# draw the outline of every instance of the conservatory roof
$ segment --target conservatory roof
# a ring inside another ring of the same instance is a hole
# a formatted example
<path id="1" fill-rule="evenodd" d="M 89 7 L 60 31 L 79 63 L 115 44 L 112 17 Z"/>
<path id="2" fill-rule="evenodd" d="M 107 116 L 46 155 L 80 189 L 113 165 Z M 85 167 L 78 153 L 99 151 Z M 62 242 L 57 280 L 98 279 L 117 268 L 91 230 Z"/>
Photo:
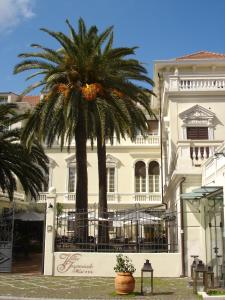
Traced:
<path id="1" fill-rule="evenodd" d="M 198 200 L 202 198 L 206 198 L 221 199 L 223 198 L 223 187 L 221 186 L 202 186 L 202 187 L 195 189 L 192 190 L 192 192 L 186 193 L 181 194 L 181 198 L 184 200 Z"/>

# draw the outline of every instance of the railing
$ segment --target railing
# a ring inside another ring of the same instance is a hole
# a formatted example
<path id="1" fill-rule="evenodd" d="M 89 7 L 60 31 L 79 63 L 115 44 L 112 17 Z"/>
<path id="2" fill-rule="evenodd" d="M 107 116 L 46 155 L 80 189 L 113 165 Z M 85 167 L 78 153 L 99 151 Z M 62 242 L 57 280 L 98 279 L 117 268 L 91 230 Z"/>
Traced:
<path id="1" fill-rule="evenodd" d="M 150 135 L 145 138 L 142 136 L 138 136 L 134 142 L 136 144 L 142 144 L 155 145 L 159 145 L 160 143 L 160 141 L 159 136 Z"/>
<path id="2" fill-rule="evenodd" d="M 149 203 L 153 202 L 156 203 L 160 203 L 161 201 L 161 193 L 135 193 L 135 195 L 133 197 L 135 203 L 145 203 L 145 202 Z"/>
<path id="3" fill-rule="evenodd" d="M 186 140 L 184 141 L 178 141 L 177 148 L 178 146 L 178 151 L 177 155 L 178 161 L 181 159 L 183 163 L 185 159 L 187 160 L 191 160 L 192 164 L 192 166 L 200 166 L 210 157 L 215 153 L 215 149 L 219 146 L 222 141 L 208 140 Z"/>
<path id="4" fill-rule="evenodd" d="M 14 193 L 14 197 L 13 195 L 14 200 L 19 201 L 17 200 L 21 201 L 25 201 L 25 195 L 23 193 L 15 192 Z M 10 199 L 9 198 L 7 193 L 3 193 L 0 189 L 0 197 L 2 197 L 6 199 Z"/>
<path id="5" fill-rule="evenodd" d="M 108 193 L 107 196 L 107 200 L 108 204 L 114 203 L 127 204 L 135 204 L 139 203 L 146 204 L 160 204 L 161 202 L 161 193 L 157 192 L 153 193 Z M 58 193 L 56 194 L 57 198 L 57 202 L 68 203 L 75 203 L 76 197 L 76 193 Z M 90 194 L 88 195 L 89 201 L 89 203 L 97 203 L 98 201 L 98 195 L 97 193 L 95 194 Z M 40 193 L 39 196 L 38 202 L 46 202 L 47 194 L 49 193 Z"/>
<path id="6" fill-rule="evenodd" d="M 179 78 L 176 76 L 170 78 L 169 88 L 170 90 L 179 91 L 196 91 L 221 90 L 225 90 L 225 78 L 223 77 L 206 78 L 206 77 L 195 78 L 191 77 L 183 77 Z"/>
<path id="7" fill-rule="evenodd" d="M 146 145 L 159 146 L 160 144 L 160 139 L 159 135 L 147 135 L 145 138 L 141 135 L 136 137 L 135 141 L 132 142 L 128 137 L 126 140 L 121 139 L 121 140 L 119 143 L 115 137 L 113 140 L 113 146 L 120 146 L 118 147 L 137 145 Z M 55 147 L 59 147 L 60 145 L 61 144 L 57 141 L 55 141 L 53 146 Z M 107 146 L 111 146 L 111 142 L 109 140 L 105 142 Z M 73 140 L 72 139 L 71 146 L 75 146 L 75 141 Z"/>
<path id="8" fill-rule="evenodd" d="M 207 90 L 224 89 L 225 87 L 225 79 L 182 79 L 179 82 L 179 86 L 181 90 Z"/>
<path id="9" fill-rule="evenodd" d="M 177 228 L 176 211 L 172 212 L 166 212 L 162 206 L 160 209 L 153 208 L 126 210 L 109 210 L 100 217 L 97 210 L 88 211 L 88 213 L 82 212 L 78 213 L 70 209 L 65 209 L 61 214 L 56 216 L 55 223 L 56 232 L 55 241 L 55 251 L 84 252 L 141 252 L 145 253 L 158 252 L 177 252 Z M 151 227 L 150 231 L 144 230 Z"/>
<path id="10" fill-rule="evenodd" d="M 209 158 L 205 163 L 203 167 L 203 184 L 207 185 L 208 184 L 213 184 L 211 183 L 218 185 L 222 184 L 221 180 L 223 181 L 224 176 L 221 176 L 225 169 L 225 160 L 224 153 L 225 146 L 223 142 L 222 145 L 216 149 L 216 151 L 217 155 L 215 155 Z M 219 152 L 219 156 L 218 154 Z"/>

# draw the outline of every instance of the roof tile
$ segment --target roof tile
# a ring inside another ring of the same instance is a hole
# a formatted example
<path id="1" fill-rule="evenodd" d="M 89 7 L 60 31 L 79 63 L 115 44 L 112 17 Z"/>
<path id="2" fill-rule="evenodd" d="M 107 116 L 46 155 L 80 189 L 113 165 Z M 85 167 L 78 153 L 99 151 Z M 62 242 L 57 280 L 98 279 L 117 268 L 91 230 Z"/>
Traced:
<path id="1" fill-rule="evenodd" d="M 24 102 L 27 102 L 31 104 L 31 106 L 34 106 L 40 102 L 40 96 L 32 96 L 28 95 L 23 97 Z"/>
<path id="2" fill-rule="evenodd" d="M 225 54 L 218 53 L 206 51 L 198 51 L 200 52 L 196 52 L 191 54 L 176 58 L 176 60 L 194 59 L 225 59 Z"/>

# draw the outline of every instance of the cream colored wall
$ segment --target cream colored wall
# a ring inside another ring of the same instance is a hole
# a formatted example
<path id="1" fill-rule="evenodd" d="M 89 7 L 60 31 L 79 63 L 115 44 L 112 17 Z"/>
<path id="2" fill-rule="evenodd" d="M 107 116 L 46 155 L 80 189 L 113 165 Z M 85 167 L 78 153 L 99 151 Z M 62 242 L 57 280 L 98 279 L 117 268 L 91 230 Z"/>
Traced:
<path id="1" fill-rule="evenodd" d="M 115 199 L 107 202 L 113 207 L 119 204 L 118 203 L 126 205 L 135 205 L 134 196 L 135 191 L 134 182 L 134 166 L 135 162 L 141 160 L 145 162 L 146 166 L 153 160 L 158 161 L 160 166 L 160 148 L 156 145 L 152 146 L 146 145 L 136 145 L 124 146 L 121 142 L 121 145 L 107 147 L 107 155 L 110 155 L 118 162 L 115 169 L 116 174 L 115 177 L 115 194 L 120 195 Z M 68 183 L 68 169 L 67 164 L 69 159 L 75 158 L 75 147 L 72 146 L 69 154 L 66 149 L 61 153 L 60 149 L 57 147 L 50 149 L 46 149 L 46 153 L 51 160 L 53 166 L 51 184 L 56 190 L 58 202 L 74 203 L 74 198 L 70 198 L 70 202 L 65 198 L 65 194 L 69 191 L 67 189 Z M 88 201 L 90 205 L 98 202 L 98 164 L 96 151 L 96 147 L 92 150 L 88 145 L 87 150 L 88 174 Z M 160 204 L 161 202 L 160 193 L 158 193 L 156 200 L 143 200 L 145 205 L 156 204 Z"/>
<path id="2" fill-rule="evenodd" d="M 205 247 L 205 233 L 203 224 L 204 216 L 204 210 L 199 205 L 198 201 L 195 201 L 193 204 L 189 201 L 185 200 L 181 200 L 180 195 L 180 183 L 183 179 L 180 175 L 180 180 L 176 184 L 172 181 L 170 184 L 166 198 L 168 201 L 168 208 L 172 211 L 177 211 L 178 237 L 178 249 L 181 253 L 181 225 L 180 220 L 181 218 L 180 201 L 183 201 L 184 237 L 185 243 L 184 249 L 185 257 L 185 274 L 190 276 L 190 267 L 193 260 L 190 255 L 199 255 L 199 258 L 205 262 L 206 258 Z M 188 193 L 192 191 L 192 190 L 201 186 L 201 175 L 195 175 L 184 175 L 185 180 L 182 184 L 182 193 Z M 181 260 L 179 262 L 181 265 Z"/>
<path id="3" fill-rule="evenodd" d="M 115 277 L 114 267 L 116 263 L 116 257 L 117 253 L 86 253 L 82 252 L 78 253 L 70 252 L 54 252 L 54 275 L 59 276 L 86 276 Z M 180 253 L 124 253 L 131 259 L 134 264 L 136 271 L 134 274 L 135 277 L 141 277 L 141 269 L 146 259 L 147 259 L 151 262 L 155 277 L 179 277 L 181 273 L 180 264 L 176 262 L 180 261 Z"/>
<path id="4" fill-rule="evenodd" d="M 144 146 L 140 147 L 116 147 L 112 146 L 107 148 L 107 154 L 109 154 L 118 160 L 118 166 L 116 169 L 117 175 L 116 177 L 117 181 L 117 185 L 116 192 L 123 194 L 130 194 L 134 193 L 134 165 L 136 161 L 141 160 L 147 164 L 154 159 L 160 163 L 160 151 L 159 147 L 148 147 Z M 52 180 L 52 186 L 56 188 L 56 193 L 66 193 L 67 189 L 68 171 L 66 158 L 67 159 L 72 156 L 75 152 L 75 148 L 72 147 L 69 155 L 65 149 L 62 153 L 59 149 L 46 149 L 46 154 L 56 163 L 53 169 Z M 98 164 L 97 159 L 96 148 L 92 151 L 89 146 L 87 151 L 88 171 L 88 184 L 89 202 L 96 201 L 96 196 L 92 195 L 93 194 L 98 195 Z"/>

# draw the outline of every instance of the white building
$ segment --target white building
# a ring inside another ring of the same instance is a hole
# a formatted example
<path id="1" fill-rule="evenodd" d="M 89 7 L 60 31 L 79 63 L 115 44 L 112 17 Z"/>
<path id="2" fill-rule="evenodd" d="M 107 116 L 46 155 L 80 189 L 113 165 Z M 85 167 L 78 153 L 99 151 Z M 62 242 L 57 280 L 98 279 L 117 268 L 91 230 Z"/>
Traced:
<path id="1" fill-rule="evenodd" d="M 204 164 L 210 158 L 211 164 L 217 163 L 221 160 L 214 160 L 213 156 L 225 138 L 225 117 L 224 113 L 225 105 L 225 55 L 203 51 L 171 60 L 155 61 L 154 76 L 162 109 L 162 145 L 163 167 L 164 201 L 168 203 L 168 208 L 177 211 L 179 220 L 178 225 L 179 250 L 181 254 L 182 275 L 190 274 L 190 265 L 193 260 L 192 255 L 197 255 L 206 263 L 215 267 L 218 263 L 218 256 L 223 255 L 223 242 L 222 237 L 223 219 L 220 199 L 214 195 L 221 193 L 222 182 L 218 182 L 219 188 L 209 188 L 217 182 L 209 172 L 209 166 L 202 168 Z M 209 198 L 215 201 L 214 205 L 210 204 Z"/>

